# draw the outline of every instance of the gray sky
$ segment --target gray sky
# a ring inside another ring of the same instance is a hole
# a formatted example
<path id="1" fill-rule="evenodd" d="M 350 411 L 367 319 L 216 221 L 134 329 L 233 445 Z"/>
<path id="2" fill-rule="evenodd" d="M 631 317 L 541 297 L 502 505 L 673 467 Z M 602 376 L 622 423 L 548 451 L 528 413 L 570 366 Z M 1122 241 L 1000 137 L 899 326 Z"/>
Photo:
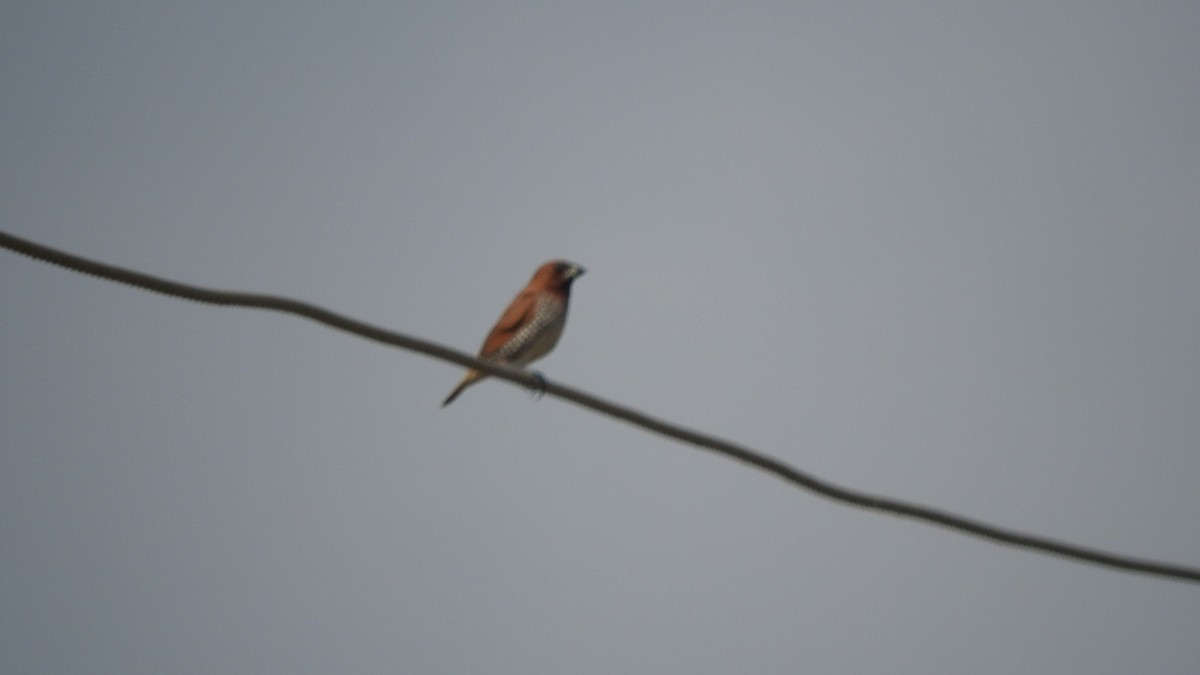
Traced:
<path id="1" fill-rule="evenodd" d="M 1200 566 L 1200 6 L 1195 3 L 594 3 L 312 3 L 10 2 L 0 25 L 0 228 L 90 257 L 196 284 L 292 296 L 470 351 L 540 262 L 562 256 L 585 265 L 560 348 L 538 366 L 548 377 L 751 446 L 835 482 L 1102 549 Z M 1195 673 L 1200 659 L 1200 588 L 1061 561 L 830 503 L 749 468 L 492 381 L 440 409 L 460 369 L 281 315 L 200 306 L 108 284 L 0 251 L 0 671 L 15 673 Z"/>

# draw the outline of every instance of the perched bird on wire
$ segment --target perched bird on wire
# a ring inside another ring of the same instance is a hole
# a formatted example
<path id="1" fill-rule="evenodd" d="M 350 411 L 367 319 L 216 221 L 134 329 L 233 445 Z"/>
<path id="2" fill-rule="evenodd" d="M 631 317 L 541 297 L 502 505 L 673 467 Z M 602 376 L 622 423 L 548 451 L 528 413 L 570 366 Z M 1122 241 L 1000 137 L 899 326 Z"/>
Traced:
<path id="1" fill-rule="evenodd" d="M 479 353 L 479 358 L 518 367 L 522 367 L 548 354 L 560 338 L 565 323 L 571 286 L 574 280 L 586 272 L 580 265 L 556 259 L 539 267 L 526 287 L 518 293 L 484 341 Z M 487 376 L 477 370 L 469 370 L 461 382 L 442 403 L 443 407 L 451 403 L 468 387 Z"/>

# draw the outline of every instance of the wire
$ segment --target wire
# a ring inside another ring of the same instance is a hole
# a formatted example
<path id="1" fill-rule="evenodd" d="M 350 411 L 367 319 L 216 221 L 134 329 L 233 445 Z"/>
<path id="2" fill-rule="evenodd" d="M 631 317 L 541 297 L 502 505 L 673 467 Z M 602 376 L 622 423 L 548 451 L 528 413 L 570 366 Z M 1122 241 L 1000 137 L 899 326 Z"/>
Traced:
<path id="1" fill-rule="evenodd" d="M 201 288 L 86 259 L 0 232 L 0 246 L 30 257 L 86 274 L 160 293 L 207 304 L 263 309 L 295 314 L 365 338 L 457 364 L 576 403 L 581 406 L 648 430 L 749 464 L 797 486 L 842 503 L 926 522 L 1005 544 L 1125 571 L 1200 583 L 1200 569 L 1192 567 L 1116 554 L 1003 528 L 921 505 L 851 490 L 820 479 L 759 452 L 664 421 L 573 388 L 548 381 L 528 372 L 481 360 L 428 341 L 390 331 L 296 300 L 275 296 Z"/>

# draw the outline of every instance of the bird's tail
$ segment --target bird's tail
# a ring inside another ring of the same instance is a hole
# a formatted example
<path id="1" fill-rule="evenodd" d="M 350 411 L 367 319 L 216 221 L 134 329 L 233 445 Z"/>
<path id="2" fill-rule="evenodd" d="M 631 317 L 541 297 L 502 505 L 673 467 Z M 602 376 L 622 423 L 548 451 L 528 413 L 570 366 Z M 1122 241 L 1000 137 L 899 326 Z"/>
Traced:
<path id="1" fill-rule="evenodd" d="M 474 370 L 470 370 L 459 384 L 447 397 L 442 404 L 442 408 L 453 402 L 465 389 L 484 377 L 484 375 Z"/>

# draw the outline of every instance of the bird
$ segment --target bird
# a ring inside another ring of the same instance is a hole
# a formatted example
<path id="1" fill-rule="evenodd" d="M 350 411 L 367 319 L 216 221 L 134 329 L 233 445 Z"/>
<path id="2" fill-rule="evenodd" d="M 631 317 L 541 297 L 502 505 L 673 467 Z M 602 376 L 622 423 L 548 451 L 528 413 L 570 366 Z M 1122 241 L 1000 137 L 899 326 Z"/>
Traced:
<path id="1" fill-rule="evenodd" d="M 540 265 L 527 286 L 517 294 L 483 342 L 478 355 L 480 359 L 517 367 L 522 367 L 544 356 L 551 351 L 558 341 L 564 328 L 572 283 L 586 271 L 582 266 L 563 260 L 553 260 Z M 442 407 L 449 405 L 467 388 L 487 376 L 483 373 L 472 368 L 442 403 Z"/>

